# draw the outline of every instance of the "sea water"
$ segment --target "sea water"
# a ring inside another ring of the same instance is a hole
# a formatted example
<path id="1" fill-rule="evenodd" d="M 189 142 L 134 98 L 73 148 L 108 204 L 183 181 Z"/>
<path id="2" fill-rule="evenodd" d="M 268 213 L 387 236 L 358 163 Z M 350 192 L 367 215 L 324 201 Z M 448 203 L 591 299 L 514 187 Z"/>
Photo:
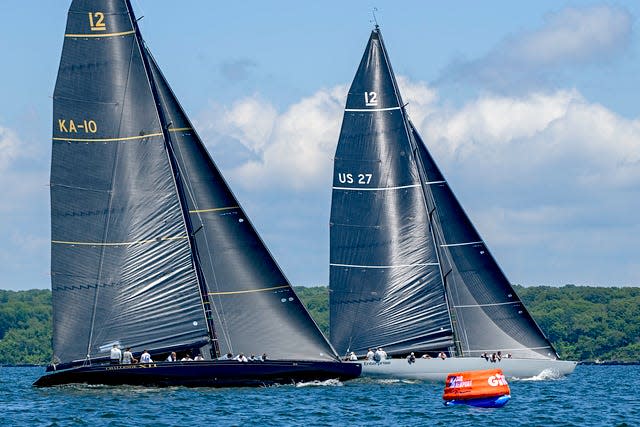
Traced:
<path id="1" fill-rule="evenodd" d="M 174 387 L 166 388 L 91 386 L 74 385 L 51 388 L 34 388 L 30 385 L 44 372 L 44 368 L 0 368 L 0 419 L 3 426 L 185 426 L 372 426 L 640 426 L 640 366 L 585 366 L 579 365 L 571 376 L 557 379 L 546 377 L 509 381 L 512 399 L 504 408 L 485 409 L 462 406 L 444 407 L 442 399 L 444 384 L 416 381 L 359 379 L 345 382 L 333 381 L 263 388 L 237 388 L 223 389 Z"/>

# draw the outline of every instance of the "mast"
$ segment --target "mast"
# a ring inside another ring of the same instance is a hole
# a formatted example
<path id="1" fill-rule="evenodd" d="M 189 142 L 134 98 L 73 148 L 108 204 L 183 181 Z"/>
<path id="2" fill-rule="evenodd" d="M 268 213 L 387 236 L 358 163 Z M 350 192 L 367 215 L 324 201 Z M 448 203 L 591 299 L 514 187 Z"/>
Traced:
<path id="1" fill-rule="evenodd" d="M 398 101 L 401 106 L 400 113 L 403 119 L 405 131 L 411 148 L 412 157 L 416 165 L 421 185 L 420 185 L 424 203 L 427 211 L 429 222 L 429 231 L 433 242 L 443 289 L 444 297 L 448 310 L 447 310 L 455 347 L 458 354 L 462 355 L 457 338 L 458 333 L 454 324 L 452 317 L 449 299 L 447 293 L 446 280 L 446 276 L 443 271 L 442 263 L 440 254 L 439 245 L 433 230 L 433 220 L 432 216 L 435 211 L 435 204 L 431 202 L 432 208 L 428 202 L 431 201 L 426 192 L 424 186 L 427 181 L 424 170 L 424 167 L 417 153 L 418 149 L 416 141 L 413 137 L 412 126 L 407 116 L 406 105 L 408 104 L 403 104 L 395 76 L 388 55 L 386 48 L 377 20 L 374 27 L 378 35 L 382 52 L 385 57 L 392 84 L 397 97 Z"/>
<path id="2" fill-rule="evenodd" d="M 170 164 L 186 229 L 194 267 L 196 274 L 208 331 L 211 344 L 211 357 L 216 358 L 220 356 L 220 352 L 218 340 L 215 330 L 211 308 L 203 272 L 197 250 L 196 249 L 195 234 L 199 229 L 194 231 L 188 210 L 186 206 L 185 190 L 184 190 L 172 143 L 171 133 L 169 131 L 170 124 L 167 120 L 159 97 L 156 83 L 152 73 L 147 50 L 131 5 L 130 0 L 125 0 L 131 19 L 142 58 L 160 123 L 165 143 L 165 147 Z"/>

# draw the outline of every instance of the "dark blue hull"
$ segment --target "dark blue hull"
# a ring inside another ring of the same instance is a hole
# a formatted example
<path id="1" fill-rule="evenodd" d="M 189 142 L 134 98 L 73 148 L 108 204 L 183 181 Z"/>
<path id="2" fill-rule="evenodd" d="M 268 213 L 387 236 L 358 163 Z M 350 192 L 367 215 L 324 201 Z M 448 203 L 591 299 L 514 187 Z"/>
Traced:
<path id="1" fill-rule="evenodd" d="M 164 362 L 148 364 L 122 365 L 98 365 L 79 367 L 48 372 L 32 384 L 37 387 L 44 387 L 75 383 L 88 384 L 153 386 L 224 387 L 262 386 L 313 381 L 322 381 L 331 379 L 346 380 L 357 378 L 361 372 L 361 365 L 348 363 L 313 361 L 278 361 L 255 362 L 215 361 Z"/>

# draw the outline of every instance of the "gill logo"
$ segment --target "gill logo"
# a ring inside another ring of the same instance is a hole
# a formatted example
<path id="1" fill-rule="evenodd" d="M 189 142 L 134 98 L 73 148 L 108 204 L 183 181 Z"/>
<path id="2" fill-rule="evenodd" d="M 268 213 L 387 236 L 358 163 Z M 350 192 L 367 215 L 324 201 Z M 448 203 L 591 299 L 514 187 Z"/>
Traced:
<path id="1" fill-rule="evenodd" d="M 499 374 L 495 374 L 495 375 L 490 376 L 487 381 L 490 386 L 496 387 L 502 385 L 508 385 L 504 375 Z"/>

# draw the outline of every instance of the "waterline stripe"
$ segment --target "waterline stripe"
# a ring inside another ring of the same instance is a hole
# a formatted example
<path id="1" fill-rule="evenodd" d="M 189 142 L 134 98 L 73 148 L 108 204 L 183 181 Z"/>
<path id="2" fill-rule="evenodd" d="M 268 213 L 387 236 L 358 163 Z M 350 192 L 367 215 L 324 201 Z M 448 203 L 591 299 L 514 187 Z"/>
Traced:
<path id="1" fill-rule="evenodd" d="M 212 296 L 227 295 L 242 294 L 268 291 L 280 289 L 290 288 L 290 286 L 288 285 L 284 285 L 282 286 L 278 286 L 269 288 L 250 290 L 240 291 L 218 292 L 209 292 L 208 295 Z"/>
<path id="2" fill-rule="evenodd" d="M 396 187 L 376 188 L 369 188 L 347 187 L 332 187 L 333 190 L 340 190 L 363 191 L 380 191 L 393 190 L 411 188 L 420 187 L 420 184 L 414 184 L 412 185 L 400 186 Z"/>

